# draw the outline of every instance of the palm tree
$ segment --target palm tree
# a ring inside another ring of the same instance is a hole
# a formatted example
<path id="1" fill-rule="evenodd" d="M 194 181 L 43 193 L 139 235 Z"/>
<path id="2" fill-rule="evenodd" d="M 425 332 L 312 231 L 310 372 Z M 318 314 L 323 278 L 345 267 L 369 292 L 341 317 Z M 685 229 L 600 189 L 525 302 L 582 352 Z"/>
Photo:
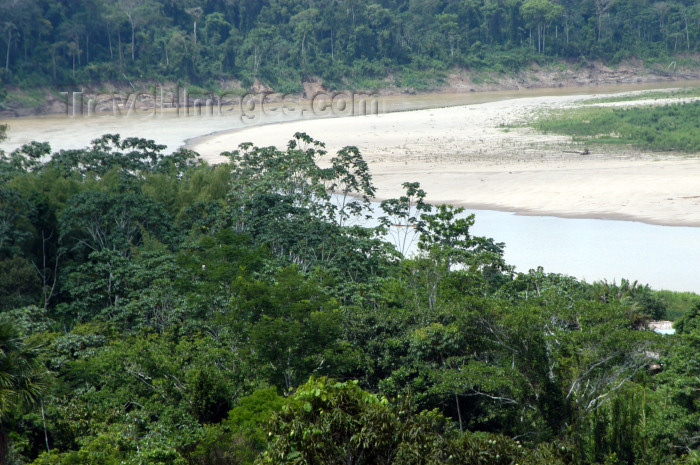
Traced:
<path id="1" fill-rule="evenodd" d="M 43 370 L 39 361 L 36 347 L 26 344 L 23 339 L 19 337 L 15 327 L 7 321 L 0 321 L 0 463 L 4 463 L 7 456 L 9 443 L 9 433 L 7 429 L 8 420 L 17 407 L 30 405 L 36 402 L 43 390 Z"/>

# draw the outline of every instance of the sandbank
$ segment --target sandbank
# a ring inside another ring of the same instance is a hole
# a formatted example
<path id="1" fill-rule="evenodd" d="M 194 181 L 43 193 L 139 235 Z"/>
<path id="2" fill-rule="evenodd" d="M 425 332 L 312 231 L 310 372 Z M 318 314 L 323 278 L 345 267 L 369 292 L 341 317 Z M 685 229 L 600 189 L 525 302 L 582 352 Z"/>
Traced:
<path id="1" fill-rule="evenodd" d="M 236 149 L 240 143 L 251 142 L 257 145 L 283 147 L 296 131 L 304 132 L 325 143 L 329 154 L 347 145 L 357 146 L 369 164 L 379 199 L 396 197 L 402 194 L 401 184 L 406 181 L 419 181 L 432 203 L 449 203 L 470 208 L 512 211 L 521 214 L 584 218 L 630 220 L 673 226 L 700 226 L 700 158 L 696 155 L 645 152 L 632 148 L 605 146 L 593 148 L 588 156 L 566 151 L 581 150 L 569 137 L 540 134 L 528 128 L 511 128 L 505 127 L 527 120 L 538 112 L 575 105 L 579 100 L 590 99 L 590 95 L 521 98 L 470 105 L 374 115 L 297 121 L 234 130 L 197 139 L 188 146 L 212 163 L 221 162 L 220 152 Z"/>

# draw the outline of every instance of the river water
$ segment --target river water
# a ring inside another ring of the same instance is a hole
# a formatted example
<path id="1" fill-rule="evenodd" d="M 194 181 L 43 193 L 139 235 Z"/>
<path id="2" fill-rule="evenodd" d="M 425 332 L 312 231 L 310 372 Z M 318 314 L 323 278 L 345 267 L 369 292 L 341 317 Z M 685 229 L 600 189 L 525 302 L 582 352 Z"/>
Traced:
<path id="1" fill-rule="evenodd" d="M 491 237 L 506 244 L 506 260 L 522 272 L 542 265 L 546 272 L 558 272 L 590 281 L 606 279 L 610 282 L 624 278 L 649 284 L 656 289 L 700 292 L 700 228 L 651 225 L 632 221 L 596 220 L 517 215 L 511 212 L 471 210 L 477 217 L 472 234 Z M 217 115 L 176 113 L 172 110 L 101 115 L 51 116 L 13 119 L 5 122 L 10 125 L 9 138 L 0 148 L 8 151 L 33 140 L 50 141 L 54 150 L 84 147 L 92 140 L 105 133 L 119 133 L 123 135 L 153 139 L 174 149 L 193 139 L 217 132 L 258 125 L 325 116 L 309 107 L 298 106 L 295 111 L 259 111 L 262 106 L 249 105 L 248 110 L 240 108 Z M 700 86 L 700 82 L 689 81 L 680 83 L 656 83 L 473 93 L 381 97 L 379 111 L 388 112 L 480 103 L 523 97 L 563 95 L 602 94 L 652 89 Z"/>
<path id="2" fill-rule="evenodd" d="M 477 219 L 472 231 L 475 235 L 491 237 L 506 244 L 505 258 L 508 263 L 516 265 L 518 271 L 524 272 L 542 265 L 546 272 L 564 273 L 590 282 L 606 279 L 610 282 L 624 278 L 650 284 L 655 289 L 700 292 L 700 228 L 651 225 L 639 222 L 589 219 L 575 219 L 551 217 L 517 215 L 513 213 L 493 211 L 472 211 Z"/>
<path id="3" fill-rule="evenodd" d="M 329 112 L 323 108 L 328 99 L 324 94 L 314 102 L 300 102 L 288 101 L 283 105 L 273 101 L 274 94 L 261 104 L 261 94 L 252 94 L 244 98 L 242 105 L 234 107 L 224 107 L 219 111 L 174 109 L 153 107 L 137 110 L 121 109 L 116 116 L 114 111 L 76 113 L 72 107 L 66 109 L 71 115 L 53 115 L 37 117 L 25 117 L 0 121 L 9 125 L 8 139 L 0 144 L 0 148 L 9 151 L 31 141 L 49 141 L 54 150 L 83 148 L 95 139 L 106 133 L 118 133 L 126 136 L 152 139 L 173 151 L 188 141 L 219 132 L 289 121 L 347 115 L 349 111 Z M 475 104 L 519 98 L 546 96 L 594 95 L 656 89 L 687 87 L 700 87 L 700 81 L 627 84 L 479 92 L 469 92 L 454 94 L 399 95 L 367 98 L 362 94 L 357 95 L 355 108 L 361 100 L 377 100 L 378 111 L 382 113 Z M 335 102 L 343 100 L 341 95 Z"/>
<path id="4" fill-rule="evenodd" d="M 471 235 L 490 237 L 506 245 L 504 258 L 508 264 L 515 265 L 518 272 L 524 272 L 542 266 L 545 272 L 566 274 L 590 282 L 605 280 L 619 283 L 623 278 L 643 284 L 650 284 L 653 288 L 700 293 L 699 275 L 700 267 L 700 228 L 663 226 L 631 221 L 562 218 L 558 217 L 519 215 L 513 212 L 467 209 L 459 217 L 475 214 L 475 222 L 470 231 Z M 415 233 L 408 233 L 408 239 L 397 238 L 403 234 L 395 228 L 385 238 L 400 250 L 402 242 L 410 244 L 405 252 L 408 257 L 418 252 Z M 382 216 L 378 202 L 373 204 L 374 216 Z M 368 226 L 379 224 L 371 220 Z"/>

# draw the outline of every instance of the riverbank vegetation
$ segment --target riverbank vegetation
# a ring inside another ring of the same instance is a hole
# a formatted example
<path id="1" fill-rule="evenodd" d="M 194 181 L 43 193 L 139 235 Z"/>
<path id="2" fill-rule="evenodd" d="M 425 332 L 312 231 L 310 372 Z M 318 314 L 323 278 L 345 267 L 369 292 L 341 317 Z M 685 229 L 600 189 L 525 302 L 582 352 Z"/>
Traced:
<path id="1" fill-rule="evenodd" d="M 233 80 L 246 89 L 258 81 L 280 92 L 301 91 L 303 82 L 318 79 L 331 88 L 369 89 L 390 86 L 421 88 L 439 86 L 451 68 L 513 73 L 531 65 L 566 60 L 574 67 L 587 66 L 591 60 L 601 60 L 613 66 L 627 59 L 640 59 L 661 74 L 670 75 L 689 64 L 696 69 L 700 34 L 700 9 L 694 0 L 659 2 L 648 0 L 552 1 L 548 0 L 470 1 L 406 1 L 344 0 L 339 2 L 246 0 L 237 1 L 91 0 L 24 0 L 20 9 L 13 0 L 1 0 L 0 5 L 0 84 L 33 89 L 39 86 L 62 88 L 118 82 L 127 85 L 139 80 L 193 84 L 216 90 Z"/>
<path id="2" fill-rule="evenodd" d="M 0 462 L 12 464 L 176 464 L 317 463 L 624 464 L 694 463 L 698 456 L 699 305 L 689 298 L 678 335 L 662 336 L 646 329 L 647 321 L 665 316 L 668 295 L 630 281 L 590 284 L 540 269 L 517 273 L 503 260 L 504 243 L 469 232 L 477 217 L 462 218 L 453 206 L 430 207 L 418 183 L 405 182 L 405 195 L 382 202 L 379 227 L 364 224 L 374 189 L 366 164 L 354 146 L 327 155 L 322 143 L 298 133 L 285 149 L 244 146 L 226 154 L 229 163 L 208 167 L 187 149 L 164 155 L 164 147 L 147 140 L 105 135 L 85 149 L 53 152 L 47 143 L 32 143 L 0 159 Z M 411 243 L 418 244 L 418 255 L 404 256 Z"/>
<path id="3" fill-rule="evenodd" d="M 682 88 L 666 90 L 646 91 L 640 91 L 625 93 L 618 95 L 593 98 L 579 101 L 578 104 L 585 105 L 610 103 L 625 102 L 630 102 L 642 100 L 651 100 L 655 101 L 669 99 L 678 99 L 676 100 L 691 98 L 700 97 L 700 88 L 694 87 Z"/>
<path id="4" fill-rule="evenodd" d="M 575 141 L 590 144 L 619 144 L 630 145 L 652 151 L 674 151 L 692 153 L 700 152 L 700 101 L 661 105 L 644 105 L 622 108 L 593 106 L 580 108 L 559 110 L 547 113 L 527 124 L 542 132 L 569 135 Z"/>

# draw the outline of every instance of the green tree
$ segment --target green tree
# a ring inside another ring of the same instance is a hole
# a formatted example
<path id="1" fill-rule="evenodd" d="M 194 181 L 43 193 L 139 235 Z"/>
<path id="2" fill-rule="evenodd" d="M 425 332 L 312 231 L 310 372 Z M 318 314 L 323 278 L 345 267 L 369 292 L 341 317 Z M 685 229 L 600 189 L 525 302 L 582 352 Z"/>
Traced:
<path id="1" fill-rule="evenodd" d="M 340 314 L 337 303 L 312 281 L 306 280 L 294 267 L 279 270 L 272 284 L 252 281 L 239 284 L 240 300 L 236 313 L 243 321 L 248 320 L 248 342 L 254 358 L 259 361 L 261 373 L 267 375 L 270 383 L 283 389 L 288 390 L 313 374 L 327 374 L 329 370 L 337 370 L 342 364 L 342 346 L 338 340 L 340 333 Z M 271 334 L 275 335 L 274 340 L 269 339 Z"/>
<path id="2" fill-rule="evenodd" d="M 4 186 L 0 186 L 0 257 L 9 257 L 19 254 L 25 247 L 27 243 L 32 237 L 31 224 L 28 217 L 32 215 L 34 206 L 29 202 L 18 192 Z"/>
<path id="3" fill-rule="evenodd" d="M 330 216 L 336 216 L 340 227 L 346 224 L 349 220 L 360 217 L 370 211 L 370 200 L 374 195 L 376 190 L 373 184 L 369 167 L 357 147 L 349 146 L 341 149 L 330 161 L 331 167 L 325 170 L 322 176 L 326 192 L 336 194 L 336 204 L 331 203 Z"/>
<path id="4" fill-rule="evenodd" d="M 17 308 L 27 305 L 40 303 L 38 297 L 41 292 L 41 287 L 35 269 L 29 261 L 19 256 L 15 256 L 8 259 L 0 259 L 0 312 Z"/>
<path id="5" fill-rule="evenodd" d="M 685 314 L 678 319 L 674 324 L 675 331 L 679 334 L 689 334 L 696 331 L 700 328 L 700 302 L 698 302 Z"/>
<path id="6" fill-rule="evenodd" d="M 545 43 L 547 26 L 562 15 L 563 11 L 563 7 L 548 0 L 526 0 L 521 7 L 522 15 L 530 25 L 530 27 L 535 26 L 537 30 L 537 49 L 538 53 L 545 53 Z"/>
<path id="7" fill-rule="evenodd" d="M 250 234 L 257 242 L 267 244 L 279 259 L 289 258 L 305 272 L 315 265 L 334 263 L 342 259 L 341 253 L 351 253 L 344 245 L 355 243 L 352 239 L 354 229 L 345 229 L 345 225 L 368 214 L 369 197 L 375 192 L 367 166 L 356 147 L 345 147 L 332 157 L 328 168 L 321 168 L 318 161 L 327 154 L 323 144 L 304 133 L 297 133 L 284 151 L 273 147 L 255 147 L 250 144 L 242 144 L 240 150 L 224 154 L 232 159 L 231 189 L 227 198 L 229 219 L 237 231 Z"/>
<path id="8" fill-rule="evenodd" d="M 344 463 L 369 464 L 451 464 L 466 463 L 480 465 L 519 463 L 526 465 L 564 463 L 551 448 L 544 447 L 533 450 L 526 449 L 519 443 L 502 436 L 468 433 L 456 435 L 444 418 L 435 411 L 412 413 L 410 399 L 404 399 L 393 405 L 386 400 L 363 390 L 354 382 L 338 382 L 320 377 L 300 386 L 271 421 L 269 447 L 258 462 L 262 464 L 286 464 L 309 463 L 329 464 Z"/>
<path id="9" fill-rule="evenodd" d="M 402 185 L 405 190 L 405 194 L 397 199 L 388 199 L 381 202 L 380 206 L 382 211 L 387 215 L 379 219 L 393 239 L 395 246 L 402 256 L 406 256 L 411 250 L 419 237 L 418 233 L 423 227 L 422 213 L 430 212 L 432 207 L 425 202 L 426 192 L 420 188 L 420 184 L 416 182 L 406 182 Z"/>
<path id="10" fill-rule="evenodd" d="M 413 416 L 408 410 L 396 411 L 390 407 L 387 400 L 364 391 L 354 382 L 343 383 L 323 378 L 309 380 L 307 384 L 298 387 L 290 400 L 272 420 L 270 446 L 259 463 L 309 463 L 334 464 L 339 462 L 364 464 L 415 463 L 433 463 L 432 457 L 439 454 L 444 441 L 438 433 L 445 427 L 444 421 L 435 411 Z"/>
<path id="11" fill-rule="evenodd" d="M 284 397 L 278 395 L 275 388 L 258 389 L 253 393 L 238 400 L 236 407 L 229 411 L 227 418 L 218 424 L 205 426 L 205 437 L 198 445 L 192 456 L 197 462 L 206 465 L 216 465 L 224 463 L 240 463 L 251 464 L 266 450 L 268 438 L 266 430 L 272 416 L 279 411 L 285 402 Z"/>
<path id="12" fill-rule="evenodd" d="M 27 343 L 19 337 L 12 323 L 4 319 L 0 319 L 0 462 L 5 463 L 8 454 L 10 426 L 12 421 L 19 409 L 33 404 L 37 402 L 44 389 L 43 375 L 45 371 L 40 363 L 37 348 Z"/>
<path id="13" fill-rule="evenodd" d="M 165 243 L 169 243 L 174 239 L 173 222 L 161 206 L 140 194 L 112 192 L 85 191 L 70 198 L 66 207 L 59 221 L 61 233 L 60 241 L 72 249 L 89 253 L 93 251 L 111 250 L 127 255 L 133 247 L 140 245 L 147 234 Z"/>

